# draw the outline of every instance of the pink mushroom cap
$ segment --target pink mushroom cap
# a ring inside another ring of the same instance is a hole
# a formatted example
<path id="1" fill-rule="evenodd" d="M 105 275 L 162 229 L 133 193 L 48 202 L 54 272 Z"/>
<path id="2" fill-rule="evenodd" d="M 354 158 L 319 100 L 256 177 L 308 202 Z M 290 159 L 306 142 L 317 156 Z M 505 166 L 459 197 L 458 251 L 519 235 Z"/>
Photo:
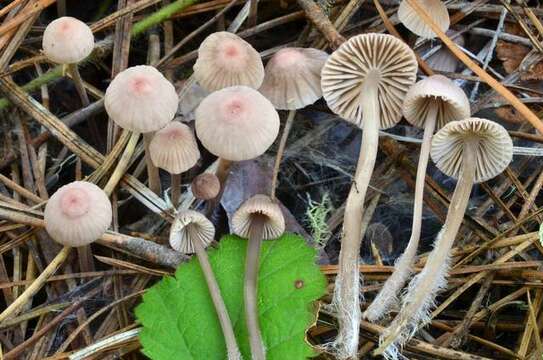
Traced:
<path id="1" fill-rule="evenodd" d="M 94 47 L 94 36 L 90 28 L 84 22 L 72 17 L 61 17 L 51 22 L 46 28 L 43 34 L 42 44 L 43 52 L 51 61 L 61 64 L 73 64 L 81 61 L 91 54 Z"/>

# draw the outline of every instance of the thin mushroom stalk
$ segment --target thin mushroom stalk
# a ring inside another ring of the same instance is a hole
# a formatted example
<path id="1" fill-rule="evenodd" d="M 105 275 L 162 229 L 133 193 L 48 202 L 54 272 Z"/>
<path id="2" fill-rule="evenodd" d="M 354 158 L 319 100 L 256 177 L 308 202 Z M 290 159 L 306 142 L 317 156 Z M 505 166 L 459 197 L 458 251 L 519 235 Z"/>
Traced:
<path id="1" fill-rule="evenodd" d="M 130 163 L 130 161 L 135 151 L 140 135 L 140 133 L 132 132 L 124 151 L 120 158 L 118 163 L 107 183 L 104 188 L 104 192 L 109 196 L 110 196 L 120 180 L 124 175 Z"/>
<path id="2" fill-rule="evenodd" d="M 373 322 L 378 320 L 388 313 L 391 306 L 397 303 L 398 300 L 397 295 L 413 272 L 413 266 L 417 252 L 419 242 L 421 233 L 424 187 L 427 167 L 430 153 L 432 137 L 435 129 L 438 110 L 438 105 L 436 101 L 432 101 L 429 107 L 425 123 L 423 138 L 418 163 L 415 188 L 414 203 L 413 220 L 410 239 L 404 252 L 396 262 L 394 271 L 384 284 L 381 290 L 362 316 Z"/>
<path id="3" fill-rule="evenodd" d="M 438 235 L 433 249 L 422 272 L 415 277 L 410 284 L 406 295 L 403 301 L 403 308 L 386 331 L 378 349 L 374 351 L 374 355 L 383 354 L 387 358 L 396 358 L 398 350 L 396 344 L 404 344 L 420 326 L 430 320 L 429 312 L 438 293 L 446 287 L 450 258 L 450 251 L 462 222 L 468 204 L 471 191 L 474 183 L 477 160 L 478 139 L 474 138 L 465 142 L 463 154 L 462 169 L 452 197 L 445 223 Z"/>
<path id="4" fill-rule="evenodd" d="M 284 152 L 286 147 L 287 140 L 296 114 L 296 110 L 290 110 L 287 117 L 280 141 L 275 160 L 272 176 L 271 189 L 271 193 L 270 195 L 272 199 L 275 199 L 278 176 L 279 171 Z"/>
<path id="5" fill-rule="evenodd" d="M 246 322 L 249 334 L 249 341 L 253 360 L 266 360 L 264 345 L 261 334 L 258 318 L 257 293 L 257 288 L 260 250 L 262 243 L 263 229 L 265 218 L 261 215 L 254 215 L 250 228 L 245 268 L 244 289 L 244 298 Z"/>
<path id="6" fill-rule="evenodd" d="M 364 115 L 362 140 L 357 167 L 353 181 L 346 203 L 343 225 L 342 245 L 339 257 L 339 272 L 336 278 L 336 288 L 332 305 L 338 314 L 339 330 L 335 346 L 341 345 L 344 349 L 337 349 L 346 354 L 356 354 L 358 345 L 359 327 L 361 318 L 360 305 L 360 289 L 359 256 L 362 239 L 361 234 L 361 227 L 363 212 L 363 206 L 376 159 L 378 146 L 379 117 L 380 113 L 377 95 L 377 88 L 380 76 L 378 72 L 369 73 L 362 86 L 361 95 L 362 110 Z"/>
<path id="7" fill-rule="evenodd" d="M 469 118 L 470 110 L 469 101 L 461 88 L 442 75 L 433 75 L 418 82 L 409 89 L 403 102 L 402 111 L 404 117 L 412 126 L 424 128 L 423 140 L 420 152 L 416 179 L 411 237 L 404 253 L 396 262 L 394 272 L 385 283 L 377 296 L 364 313 L 364 317 L 372 321 L 376 321 L 388 313 L 398 302 L 397 296 L 400 291 L 413 272 L 413 266 L 421 233 L 423 202 L 424 183 L 434 130 L 442 127 L 452 121 Z"/>
<path id="8" fill-rule="evenodd" d="M 468 203 L 473 184 L 489 180 L 502 172 L 511 161 L 513 144 L 509 134 L 501 125 L 485 119 L 470 118 L 460 121 L 451 121 L 434 135 L 430 154 L 436 166 L 441 172 L 458 180 L 445 222 L 435 242 L 434 248 L 430 254 L 423 270 L 412 279 L 402 301 L 402 308 L 390 325 L 382 334 L 379 348 L 373 354 L 383 354 L 388 359 L 397 359 L 401 347 L 415 334 L 417 330 L 431 319 L 430 310 L 433 308 L 437 294 L 446 287 L 450 260 L 450 251 L 460 228 Z"/>
<path id="9" fill-rule="evenodd" d="M 232 324 L 225 304 L 208 258 L 207 253 L 198 237 L 193 234 L 191 238 L 196 239 L 193 244 L 197 257 L 208 287 L 212 301 L 214 305 L 225 340 L 227 351 L 228 360 L 241 360 L 241 355 L 236 340 Z"/>

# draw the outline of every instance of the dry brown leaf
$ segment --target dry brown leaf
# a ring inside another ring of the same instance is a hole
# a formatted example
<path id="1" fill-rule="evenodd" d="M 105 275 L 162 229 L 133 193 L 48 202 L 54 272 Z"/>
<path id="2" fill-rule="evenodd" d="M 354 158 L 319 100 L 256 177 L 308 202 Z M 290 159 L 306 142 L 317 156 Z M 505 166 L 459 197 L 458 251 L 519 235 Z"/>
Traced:
<path id="1" fill-rule="evenodd" d="M 509 123 L 515 124 L 519 124 L 524 122 L 525 120 L 515 109 L 509 106 L 505 106 L 499 108 L 495 110 L 496 115 L 503 120 Z"/>
<path id="2" fill-rule="evenodd" d="M 528 48 L 522 45 L 512 43 L 499 40 L 497 44 L 496 49 L 498 59 L 502 60 L 505 71 L 509 74 L 516 70 L 526 55 L 528 54 L 529 50 Z"/>

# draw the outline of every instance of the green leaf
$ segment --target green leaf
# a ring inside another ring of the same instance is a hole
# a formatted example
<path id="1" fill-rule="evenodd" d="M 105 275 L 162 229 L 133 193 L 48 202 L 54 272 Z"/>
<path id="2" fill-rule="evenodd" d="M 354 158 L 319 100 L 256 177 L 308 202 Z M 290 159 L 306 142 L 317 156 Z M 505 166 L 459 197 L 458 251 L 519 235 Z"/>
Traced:
<path id="1" fill-rule="evenodd" d="M 326 280 L 315 263 L 316 250 L 308 246 L 302 237 L 287 234 L 276 240 L 264 242 L 261 250 L 258 293 L 259 318 L 268 360 L 303 359 L 316 355 L 305 339 L 305 332 L 315 321 L 316 313 L 312 303 L 325 294 Z M 155 360 L 201 359 L 210 360 L 226 360 L 226 349 L 220 326 L 202 273 L 195 256 L 191 261 L 178 267 L 175 277 L 166 277 L 147 291 L 143 298 L 143 303 L 136 308 L 136 315 L 143 326 L 140 336 L 144 354 Z M 244 359 L 251 359 L 243 308 L 243 279 L 247 240 L 231 235 L 222 238 L 218 249 L 207 251 L 234 327 L 239 346 Z"/>

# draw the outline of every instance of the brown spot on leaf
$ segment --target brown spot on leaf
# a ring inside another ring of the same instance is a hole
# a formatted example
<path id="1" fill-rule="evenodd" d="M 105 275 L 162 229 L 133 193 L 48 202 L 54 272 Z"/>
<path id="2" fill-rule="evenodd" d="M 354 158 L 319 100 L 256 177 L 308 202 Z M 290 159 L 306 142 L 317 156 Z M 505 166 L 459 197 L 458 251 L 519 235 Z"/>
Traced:
<path id="1" fill-rule="evenodd" d="M 304 285 L 304 284 L 303 280 L 296 280 L 294 283 L 295 288 L 297 289 L 301 289 Z"/>

